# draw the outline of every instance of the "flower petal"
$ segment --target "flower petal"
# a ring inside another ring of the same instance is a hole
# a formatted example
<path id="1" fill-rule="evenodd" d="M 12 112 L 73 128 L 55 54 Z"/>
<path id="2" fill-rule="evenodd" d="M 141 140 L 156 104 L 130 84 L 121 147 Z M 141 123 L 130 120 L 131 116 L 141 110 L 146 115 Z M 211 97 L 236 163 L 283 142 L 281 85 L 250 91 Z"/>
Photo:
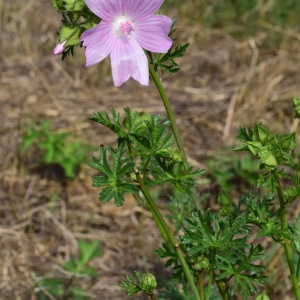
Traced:
<path id="1" fill-rule="evenodd" d="M 131 77 L 143 85 L 149 85 L 149 76 L 148 61 L 146 55 L 143 50 L 135 39 L 131 38 L 132 39 L 117 39 L 113 49 L 110 56 L 111 60 L 113 79 L 115 86 L 120 86 Z"/>
<path id="2" fill-rule="evenodd" d="M 86 56 L 86 67 L 93 65 L 99 62 L 108 56 L 111 52 L 114 46 L 116 39 L 112 31 L 112 27 L 110 22 L 102 21 L 100 24 L 86 31 L 81 35 L 80 40 L 83 41 L 83 46 L 87 47 L 86 48 L 85 54 Z"/>
<path id="3" fill-rule="evenodd" d="M 136 24 L 136 28 L 135 37 L 141 47 L 149 51 L 160 53 L 165 53 L 169 50 L 172 45 L 172 40 L 168 37 L 171 27 L 172 23 L 171 19 L 163 15 L 154 15 L 148 16 L 137 20 Z"/>
<path id="4" fill-rule="evenodd" d="M 124 0 L 124 13 L 135 19 L 135 20 L 141 17 L 154 14 L 160 7 L 162 4 L 164 0 Z"/>
<path id="5" fill-rule="evenodd" d="M 124 0 L 84 0 L 89 9 L 96 15 L 102 19 L 108 21 L 112 20 L 113 19 L 117 16 L 123 13 L 123 4 Z"/>
<path id="6" fill-rule="evenodd" d="M 61 54 L 65 49 L 64 44 L 65 46 L 66 41 L 63 42 L 59 43 L 55 46 L 55 47 L 53 51 L 53 54 L 56 55 Z"/>

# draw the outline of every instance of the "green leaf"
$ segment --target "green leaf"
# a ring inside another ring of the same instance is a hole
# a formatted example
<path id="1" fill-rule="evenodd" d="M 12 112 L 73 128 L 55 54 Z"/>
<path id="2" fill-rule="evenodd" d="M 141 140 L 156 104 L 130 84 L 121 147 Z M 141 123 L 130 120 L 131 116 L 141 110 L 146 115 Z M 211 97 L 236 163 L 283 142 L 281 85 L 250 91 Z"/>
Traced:
<path id="1" fill-rule="evenodd" d="M 75 259 L 73 258 L 71 258 L 71 259 L 62 264 L 62 267 L 66 270 L 74 274 L 78 273 L 77 272 L 77 263 Z"/>
<path id="2" fill-rule="evenodd" d="M 99 112 L 95 112 L 89 119 L 93 121 L 101 124 L 108 128 L 118 135 L 120 137 L 124 137 L 127 135 L 126 134 L 122 128 L 122 126 L 120 120 L 120 114 L 118 113 L 113 109 L 111 109 L 111 118 L 105 111 Z"/>
<path id="3" fill-rule="evenodd" d="M 79 11 L 86 7 L 86 6 L 83 0 L 64 0 L 62 1 L 66 4 L 64 5 L 66 10 L 69 11 Z"/>
<path id="4" fill-rule="evenodd" d="M 79 38 L 81 34 L 81 32 L 80 27 L 76 24 L 65 24 L 61 27 L 60 32 L 60 42 L 62 42 L 66 41 L 65 47 L 66 46 L 78 45 L 80 43 L 80 39 Z"/>
<path id="5" fill-rule="evenodd" d="M 90 161 L 89 166 L 96 169 L 104 175 L 94 176 L 93 181 L 93 186 L 99 187 L 100 186 L 106 187 L 100 192 L 99 196 L 99 200 L 105 203 L 113 199 L 117 207 L 118 206 L 122 206 L 125 200 L 123 195 L 126 193 L 136 194 L 139 191 L 137 187 L 134 183 L 130 181 L 130 174 L 134 172 L 134 168 L 135 164 L 131 162 L 128 157 L 124 157 L 126 150 L 125 143 L 120 143 L 116 151 L 110 146 L 108 146 L 108 152 L 112 161 L 111 165 L 108 163 L 107 152 L 104 146 L 100 146 L 99 153 L 99 157 L 93 157 L 91 163 Z"/>
<path id="6" fill-rule="evenodd" d="M 300 212 L 296 218 L 295 217 L 294 223 L 290 222 L 288 226 L 289 228 L 289 233 L 288 237 L 291 242 L 291 245 L 296 252 L 300 255 Z"/>
<path id="7" fill-rule="evenodd" d="M 87 264 L 87 263 L 103 254 L 103 250 L 98 246 L 100 246 L 100 242 L 98 241 L 88 241 L 80 239 L 78 241 L 78 246 L 80 255 L 79 258 L 79 262 L 83 265 Z"/>
<path id="8" fill-rule="evenodd" d="M 180 69 L 178 65 L 175 60 L 177 58 L 183 57 L 186 51 L 190 44 L 186 42 L 186 44 L 178 46 L 175 47 L 175 50 L 173 46 L 169 49 L 167 53 L 163 55 L 162 54 L 158 54 L 155 59 L 154 66 L 155 70 L 159 67 L 161 67 L 164 71 L 168 71 L 170 73 L 175 73 L 179 71 Z"/>
<path id="9" fill-rule="evenodd" d="M 236 261 L 237 253 L 244 253 L 246 245 L 247 235 L 248 237 L 248 231 L 245 227 L 246 221 L 243 215 L 235 218 L 230 214 L 221 219 L 218 214 L 212 214 L 209 209 L 205 212 L 198 211 L 192 214 L 192 216 L 184 220 L 184 229 L 186 234 L 184 235 L 182 243 L 188 246 L 187 252 L 191 256 L 198 255 L 202 253 L 210 254 L 212 249 L 214 249 L 215 253 L 221 257 L 224 257 L 228 260 L 233 263 Z"/>
<path id="10" fill-rule="evenodd" d="M 127 291 L 127 295 L 130 296 L 134 295 L 135 294 L 140 291 L 141 291 L 141 286 L 140 288 L 139 283 L 135 283 L 133 278 L 127 274 L 126 279 L 125 281 L 123 278 L 120 285 L 123 290 Z M 140 282 L 142 278 L 142 275 L 138 272 L 136 271 L 134 272 L 137 277 L 139 281 Z"/>
<path id="11" fill-rule="evenodd" d="M 87 292 L 83 289 L 81 288 L 73 288 L 71 291 L 72 297 L 75 299 L 89 299 L 93 297 L 93 294 Z"/>
<path id="12" fill-rule="evenodd" d="M 300 118 L 300 98 L 293 98 L 294 112 L 294 118 Z"/>
<path id="13" fill-rule="evenodd" d="M 237 262 L 233 264 L 225 260 L 221 261 L 217 260 L 216 268 L 222 272 L 216 276 L 216 281 L 225 278 L 230 278 L 234 274 L 234 282 L 233 287 L 231 293 L 234 294 L 238 291 L 244 299 L 248 299 L 251 293 L 257 293 L 257 286 L 264 286 L 264 284 L 267 279 L 267 277 L 261 274 L 265 269 L 265 267 L 251 263 L 260 259 L 261 259 L 263 255 L 262 251 L 262 247 L 259 245 L 255 247 L 251 246 L 249 253 L 241 254 L 239 256 Z"/>
<path id="14" fill-rule="evenodd" d="M 40 278 L 42 279 L 38 280 L 38 285 L 42 287 L 48 291 L 51 295 L 55 297 L 59 297 L 63 295 L 64 291 L 64 285 L 62 281 L 58 278 Z"/>
<path id="15" fill-rule="evenodd" d="M 51 3 L 56 10 L 58 11 L 63 10 L 64 6 L 63 5 L 63 0 L 51 0 Z"/>

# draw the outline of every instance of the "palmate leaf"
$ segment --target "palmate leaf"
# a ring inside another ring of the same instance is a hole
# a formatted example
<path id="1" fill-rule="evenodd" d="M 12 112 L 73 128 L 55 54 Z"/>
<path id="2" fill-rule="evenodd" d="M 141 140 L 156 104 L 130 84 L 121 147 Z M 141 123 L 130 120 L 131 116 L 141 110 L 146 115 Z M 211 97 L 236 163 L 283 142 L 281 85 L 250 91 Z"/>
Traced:
<path id="1" fill-rule="evenodd" d="M 163 55 L 159 53 L 156 57 L 155 62 L 155 68 L 161 67 L 164 71 L 167 71 L 171 73 L 175 73 L 179 71 L 180 69 L 178 65 L 175 60 L 176 58 L 183 57 L 186 51 L 190 44 L 186 42 L 186 44 L 178 46 L 175 47 L 171 47 L 167 53 Z"/>
<path id="2" fill-rule="evenodd" d="M 99 153 L 99 157 L 93 157 L 91 163 L 90 161 L 89 166 L 101 172 L 103 175 L 95 176 L 93 178 L 93 186 L 98 187 L 106 187 L 99 193 L 99 200 L 103 202 L 107 202 L 114 198 L 115 206 L 122 206 L 125 200 L 124 197 L 124 193 L 129 193 L 134 194 L 138 193 L 138 189 L 133 182 L 129 181 L 130 173 L 134 172 L 134 163 L 132 163 L 128 157 L 123 157 L 126 151 L 125 143 L 120 143 L 116 151 L 109 145 L 107 149 L 109 153 L 112 160 L 112 165 L 108 164 L 107 152 L 104 146 L 100 146 Z"/>
<path id="3" fill-rule="evenodd" d="M 184 171 L 183 162 L 175 163 L 159 157 L 155 157 L 156 159 L 150 163 L 148 168 L 150 173 L 152 177 L 146 180 L 146 185 L 151 186 L 168 182 L 176 186 L 180 191 L 185 192 L 189 192 L 195 184 L 194 178 L 202 175 L 206 171 L 197 169 L 195 170 L 191 167 Z"/>
<path id="4" fill-rule="evenodd" d="M 268 277 L 261 274 L 265 269 L 265 267 L 251 263 L 260 259 L 261 259 L 263 255 L 262 250 L 263 248 L 259 245 L 255 247 L 251 246 L 248 254 L 239 255 L 237 262 L 233 265 L 230 261 L 223 258 L 221 259 L 217 259 L 216 268 L 222 272 L 216 276 L 216 280 L 220 280 L 226 278 L 234 278 L 233 287 L 231 293 L 234 294 L 238 291 L 245 300 L 250 296 L 250 293 L 257 293 L 257 285 L 263 286 Z"/>
<path id="5" fill-rule="evenodd" d="M 139 153 L 143 152 L 147 155 L 152 154 L 170 157 L 172 151 L 170 147 L 174 145 L 174 141 L 171 133 L 166 133 L 166 129 L 169 127 L 170 123 L 169 121 L 163 121 L 162 117 L 158 115 L 152 115 L 150 120 L 144 120 L 145 130 L 129 134 L 129 139 L 136 144 L 136 149 Z"/>
<path id="6" fill-rule="evenodd" d="M 239 253 L 245 253 L 245 249 L 249 247 L 246 243 L 248 236 L 248 231 L 245 226 L 246 222 L 244 215 L 236 217 L 230 214 L 223 218 L 216 214 L 212 214 L 210 210 L 205 211 L 207 212 L 194 212 L 191 217 L 184 219 L 184 226 L 185 234 L 182 242 L 187 246 L 189 255 L 192 256 L 202 253 L 210 254 L 212 250 L 218 257 L 222 257 L 234 264 Z"/>
<path id="7" fill-rule="evenodd" d="M 101 124 L 108 128 L 118 135 L 119 137 L 123 137 L 127 135 L 126 134 L 123 129 L 123 127 L 120 120 L 120 114 L 118 113 L 113 109 L 111 109 L 111 117 L 104 111 L 100 112 L 96 112 L 90 117 L 88 118 L 91 120 Z"/>

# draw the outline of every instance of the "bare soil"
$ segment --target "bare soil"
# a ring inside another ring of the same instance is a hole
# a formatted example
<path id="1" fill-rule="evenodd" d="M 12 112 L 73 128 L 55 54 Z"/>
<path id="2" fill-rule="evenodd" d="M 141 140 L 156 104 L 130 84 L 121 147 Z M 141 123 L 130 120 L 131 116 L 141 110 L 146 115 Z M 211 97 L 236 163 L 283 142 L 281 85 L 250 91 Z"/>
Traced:
<path id="1" fill-rule="evenodd" d="M 112 203 L 104 204 L 98 201 L 98 190 L 91 187 L 91 179 L 95 172 L 85 165 L 75 180 L 65 179 L 60 173 L 41 165 L 34 151 L 24 154 L 19 147 L 27 127 L 48 120 L 56 131 L 71 131 L 74 136 L 94 145 L 115 143 L 115 137 L 104 128 L 87 119 L 94 112 L 113 108 L 120 112 L 127 106 L 135 110 L 165 115 L 163 105 L 153 84 L 144 88 L 132 79 L 119 88 L 114 87 L 111 78 L 109 60 L 88 69 L 84 68 L 84 49 L 77 49 L 76 55 L 62 62 L 59 57 L 51 55 L 56 39 L 56 31 L 60 24 L 60 16 L 47 0 L 10 1 L 0 0 L 1 51 L 0 62 L 1 73 L 0 82 L 0 289 L 0 299 L 37 299 L 36 283 L 32 275 L 69 277 L 59 266 L 76 253 L 76 239 L 100 240 L 105 254 L 91 263 L 100 272 L 97 278 L 80 279 L 79 283 L 94 295 L 94 299 L 126 300 L 126 296 L 119 286 L 120 280 L 135 270 L 142 272 L 148 271 L 160 276 L 167 276 L 168 272 L 162 270 L 163 263 L 154 256 L 153 251 L 162 242 L 149 213 L 141 208 L 129 196 L 123 208 L 116 208 Z M 196 27 L 192 28 L 182 27 L 178 33 L 180 41 L 191 43 L 187 55 L 180 60 L 181 69 L 178 74 L 164 76 L 163 81 L 175 112 L 190 162 L 197 167 L 205 169 L 207 159 L 220 152 L 225 153 L 236 144 L 234 140 L 239 126 L 253 127 L 254 122 L 261 122 L 270 127 L 272 131 L 288 132 L 299 129 L 293 120 L 292 97 L 300 95 L 300 35 L 282 31 L 282 41 L 275 49 L 261 48 L 267 33 L 262 32 L 250 38 L 239 40 L 220 30 L 206 32 Z M 289 282 L 270 282 L 270 287 L 275 299 L 292 299 L 285 292 L 290 290 Z M 274 257 L 272 273 L 278 272 L 282 254 L 278 252 Z M 213 185 L 202 188 L 216 196 L 219 190 Z M 132 299 L 147 299 L 139 294 Z M 270 28 L 275 31 L 279 28 Z"/>

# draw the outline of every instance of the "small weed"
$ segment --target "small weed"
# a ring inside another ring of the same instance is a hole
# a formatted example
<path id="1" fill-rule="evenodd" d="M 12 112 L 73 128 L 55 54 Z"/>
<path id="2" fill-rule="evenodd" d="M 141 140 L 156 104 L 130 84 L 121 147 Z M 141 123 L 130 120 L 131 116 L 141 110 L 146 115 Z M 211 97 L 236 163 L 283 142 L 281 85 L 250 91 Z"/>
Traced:
<path id="1" fill-rule="evenodd" d="M 23 151 L 36 147 L 40 150 L 40 161 L 48 165 L 59 165 L 64 171 L 65 176 L 71 178 L 75 177 L 81 164 L 87 162 L 88 157 L 87 154 L 91 147 L 85 145 L 80 139 L 70 139 L 70 132 L 55 132 L 51 130 L 49 123 L 44 122 L 39 126 L 32 126 L 27 129 L 22 142 L 22 147 Z"/>
<path id="2" fill-rule="evenodd" d="M 63 300 L 72 299 L 89 299 L 93 296 L 82 288 L 77 286 L 75 288 L 76 279 L 88 276 L 93 277 L 97 276 L 97 270 L 93 267 L 88 266 L 88 263 L 94 259 L 102 255 L 103 253 L 102 249 L 99 248 L 99 241 L 92 241 L 78 240 L 79 258 L 72 258 L 64 263 L 62 266 L 63 269 L 70 273 L 70 277 L 65 283 L 62 279 L 55 277 L 43 277 L 37 278 L 34 274 L 34 279 L 36 280 L 38 285 L 36 289 L 38 296 L 40 300 L 53 299 L 59 299 Z"/>

